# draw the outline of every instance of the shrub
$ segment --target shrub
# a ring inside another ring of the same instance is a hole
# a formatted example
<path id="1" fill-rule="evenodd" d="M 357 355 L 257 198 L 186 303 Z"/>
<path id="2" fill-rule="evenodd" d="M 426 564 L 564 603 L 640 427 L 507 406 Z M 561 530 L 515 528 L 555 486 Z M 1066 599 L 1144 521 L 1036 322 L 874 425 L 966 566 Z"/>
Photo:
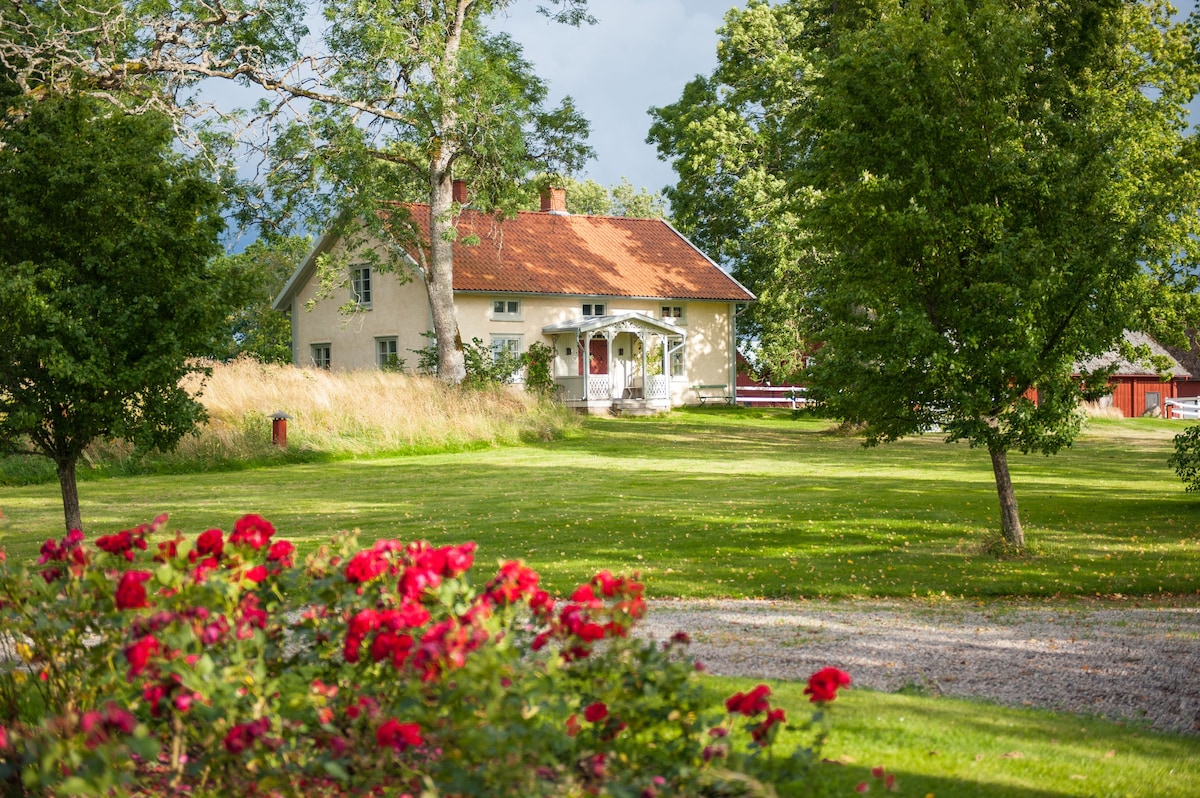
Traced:
<path id="1" fill-rule="evenodd" d="M 1175 469 L 1176 473 L 1185 484 L 1186 491 L 1200 491 L 1200 425 L 1192 425 L 1174 437 L 1174 446 L 1175 450 L 1168 460 L 1168 465 Z"/>
<path id="2" fill-rule="evenodd" d="M 810 793 L 824 726 L 821 711 L 807 724 L 814 744 L 783 757 L 771 750 L 785 713 L 770 706 L 767 686 L 729 697 L 723 714 L 712 713 L 681 633 L 660 646 L 628 635 L 646 608 L 641 584 L 603 571 L 558 602 L 539 587 L 539 575 L 518 562 L 506 562 L 480 588 L 472 585 L 475 544 L 442 547 L 386 540 L 359 550 L 354 534 L 339 534 L 295 567 L 296 551 L 265 519 L 251 514 L 238 520 L 230 534 L 214 528 L 191 539 L 161 533 L 167 518 L 88 542 L 79 531 L 43 544 L 37 567 L 13 567 L 0 555 L 0 619 L 9 651 L 0 671 L 0 785 L 10 793 L 109 795 L 390 795 L 637 796 L 770 794 L 772 782 L 801 784 Z M 810 681 L 811 698 L 822 708 L 850 678 L 826 668 Z"/>

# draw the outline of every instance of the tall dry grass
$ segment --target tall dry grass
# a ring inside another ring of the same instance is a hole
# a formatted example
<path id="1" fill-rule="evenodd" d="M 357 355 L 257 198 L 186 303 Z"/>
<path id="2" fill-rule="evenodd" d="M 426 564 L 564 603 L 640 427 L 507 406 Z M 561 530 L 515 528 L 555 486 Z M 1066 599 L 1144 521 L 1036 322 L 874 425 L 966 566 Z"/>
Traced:
<path id="1" fill-rule="evenodd" d="M 263 364 L 245 358 L 228 364 L 216 364 L 200 395 L 210 417 L 195 444 L 203 447 L 206 437 L 236 451 L 247 441 L 269 440 L 272 412 L 288 413 L 288 448 L 353 455 L 412 450 L 453 448 L 484 443 L 510 442 L 531 436 L 553 437 L 572 421 L 569 413 L 542 405 L 519 388 L 503 387 L 492 390 L 468 390 L 449 386 L 433 378 L 378 371 L 333 372 Z"/>
<path id="2" fill-rule="evenodd" d="M 319 459 L 443 451 L 558 437 L 577 424 L 573 414 L 561 407 L 539 402 L 519 388 L 501 387 L 491 390 L 462 389 L 431 378 L 376 371 L 335 372 L 262 364 L 249 358 L 227 363 L 214 363 L 208 379 L 190 378 L 187 388 L 199 391 L 209 419 L 192 435 L 186 435 L 172 452 L 139 453 L 124 441 L 97 441 L 83 454 L 80 477 L 87 478 L 88 472 L 111 475 L 157 472 L 187 472 Z M 43 458 L 0 458 L 0 484 L 54 481 L 54 467 Z M 281 410 L 289 415 L 286 451 L 272 444 L 272 414 Z"/>

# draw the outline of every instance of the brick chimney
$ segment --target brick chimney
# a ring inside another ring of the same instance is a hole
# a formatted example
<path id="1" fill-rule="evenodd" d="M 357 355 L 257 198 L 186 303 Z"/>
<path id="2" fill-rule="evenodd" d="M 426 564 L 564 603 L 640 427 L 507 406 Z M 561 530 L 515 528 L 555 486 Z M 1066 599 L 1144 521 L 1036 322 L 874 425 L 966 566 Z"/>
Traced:
<path id="1" fill-rule="evenodd" d="M 466 181 L 459 179 L 454 179 L 452 185 L 452 196 L 453 202 L 461 205 L 465 205 L 469 204 L 469 194 Z"/>
<path id="2" fill-rule="evenodd" d="M 566 190 L 562 187 L 549 187 L 542 190 L 541 195 L 541 212 L 556 215 L 569 215 L 566 206 Z"/>

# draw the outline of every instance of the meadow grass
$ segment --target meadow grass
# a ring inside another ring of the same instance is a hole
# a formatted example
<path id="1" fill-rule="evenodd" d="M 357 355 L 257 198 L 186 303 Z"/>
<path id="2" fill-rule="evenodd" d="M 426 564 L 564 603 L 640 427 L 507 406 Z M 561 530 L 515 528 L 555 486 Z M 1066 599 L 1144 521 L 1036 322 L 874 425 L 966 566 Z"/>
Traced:
<path id="1" fill-rule="evenodd" d="M 332 372 L 262 364 L 250 358 L 209 365 L 212 376 L 189 378 L 185 384 L 191 393 L 198 393 L 208 417 L 193 435 L 185 435 L 172 452 L 139 452 L 124 441 L 97 441 L 85 451 L 78 468 L 80 482 L 112 476 L 237 470 L 290 463 L 325 462 L 342 459 L 455 451 L 555 437 L 575 425 L 575 418 L 565 409 L 536 401 L 522 390 L 505 387 L 488 390 L 455 388 L 434 378 L 379 371 Z M 53 464 L 41 457 L 13 456 L 0 459 L 0 485 L 49 483 L 57 480 Z M 272 444 L 272 413 L 288 413 L 288 448 L 282 449 Z"/>
<path id="2" fill-rule="evenodd" d="M 242 512 L 262 512 L 287 537 L 310 550 L 338 529 L 359 528 L 364 542 L 386 536 L 446 543 L 476 540 L 480 564 L 517 556 L 539 569 L 551 590 L 563 593 L 601 568 L 641 572 L 651 597 L 896 597 L 951 611 L 961 598 L 1067 600 L 1196 601 L 1200 504 L 1165 466 L 1179 423 L 1159 420 L 1095 421 L 1074 447 L 1055 457 L 1013 454 L 1011 465 L 1028 537 L 1038 551 L 1033 557 L 1003 560 L 982 552 L 981 542 L 997 527 L 996 499 L 987 453 L 925 435 L 873 450 L 838 432 L 830 421 L 774 411 L 720 408 L 677 411 L 657 419 L 586 419 L 577 433 L 569 423 L 548 422 L 545 434 L 481 436 L 467 444 L 430 444 L 434 454 L 354 457 L 344 448 L 327 462 L 286 463 L 229 473 L 210 470 L 95 480 L 80 485 L 88 534 L 104 534 L 170 511 L 172 527 L 193 534 L 215 525 L 228 529 Z M 864 781 L 880 791 L 869 770 L 878 765 L 897 775 L 903 794 L 949 796 L 1191 795 L 1200 773 L 1200 739 L 1159 734 L 1097 719 L 931 696 L 851 690 L 838 700 L 826 756 L 841 763 L 822 766 L 838 795 Z M 61 508 L 55 484 L 0 487 L 0 508 L 5 514 L 2 544 L 13 557 L 34 557 L 42 539 L 61 534 Z M 297 414 L 289 426 L 292 449 L 321 456 L 319 433 L 304 429 L 319 416 Z M 799 684 L 773 683 L 777 702 L 796 720 L 811 711 Z M 726 695 L 752 682 L 711 678 L 714 695 Z"/>

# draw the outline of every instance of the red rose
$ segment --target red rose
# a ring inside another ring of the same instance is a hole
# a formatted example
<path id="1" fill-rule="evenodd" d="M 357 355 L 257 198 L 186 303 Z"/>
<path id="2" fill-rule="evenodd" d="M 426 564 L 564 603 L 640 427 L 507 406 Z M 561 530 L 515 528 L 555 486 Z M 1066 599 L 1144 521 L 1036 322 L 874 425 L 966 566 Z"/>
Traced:
<path id="1" fill-rule="evenodd" d="M 377 729 L 376 734 L 377 744 L 381 747 L 390 747 L 399 752 L 408 747 L 420 745 L 423 741 L 418 723 L 402 723 L 393 718 L 386 721 Z"/>
<path id="2" fill-rule="evenodd" d="M 272 544 L 269 550 L 267 557 L 267 561 L 279 563 L 280 568 L 290 568 L 293 564 L 293 556 L 295 552 L 295 546 L 289 541 L 283 539 Z"/>
<path id="3" fill-rule="evenodd" d="M 137 609 L 149 606 L 147 600 L 147 595 L 144 583 L 150 579 L 152 575 L 148 572 L 133 571 L 123 573 L 116 590 L 115 599 L 117 608 L 121 610 L 132 609 Z"/>
<path id="4" fill-rule="evenodd" d="M 850 675 L 834 667 L 827 667 L 813 674 L 810 678 L 804 693 L 810 695 L 810 702 L 827 702 L 835 699 L 839 688 L 849 686 L 851 682 Z"/>
<path id="5" fill-rule="evenodd" d="M 608 716 L 608 710 L 606 705 L 602 702 L 597 702 L 585 707 L 584 716 L 587 721 L 592 723 L 596 723 L 602 720 Z"/>
<path id="6" fill-rule="evenodd" d="M 159 652 L 160 646 L 156 638 L 148 634 L 124 649 L 124 654 L 130 666 L 127 678 L 131 680 L 142 673 L 146 668 L 151 657 Z"/>
<path id="7" fill-rule="evenodd" d="M 739 692 L 728 698 L 725 703 L 728 712 L 732 714 L 741 714 L 748 717 L 752 717 L 764 711 L 768 708 L 767 698 L 770 694 L 770 688 L 766 685 L 760 684 L 747 694 Z"/>
<path id="8" fill-rule="evenodd" d="M 268 574 L 266 567 L 262 565 L 258 565 L 248 570 L 241 574 L 241 579 L 247 581 L 257 584 L 261 582 L 267 578 Z"/>
<path id="9" fill-rule="evenodd" d="M 267 545 L 275 530 L 272 524 L 258 514 L 247 514 L 235 522 L 234 529 L 229 538 L 230 543 L 236 545 L 245 545 L 255 549 L 259 549 Z"/>
<path id="10" fill-rule="evenodd" d="M 189 561 L 193 563 L 202 558 L 206 559 L 210 558 L 219 559 L 223 553 L 224 542 L 222 530 L 213 528 L 202 533 L 197 537 L 194 550 L 189 553 Z"/>

